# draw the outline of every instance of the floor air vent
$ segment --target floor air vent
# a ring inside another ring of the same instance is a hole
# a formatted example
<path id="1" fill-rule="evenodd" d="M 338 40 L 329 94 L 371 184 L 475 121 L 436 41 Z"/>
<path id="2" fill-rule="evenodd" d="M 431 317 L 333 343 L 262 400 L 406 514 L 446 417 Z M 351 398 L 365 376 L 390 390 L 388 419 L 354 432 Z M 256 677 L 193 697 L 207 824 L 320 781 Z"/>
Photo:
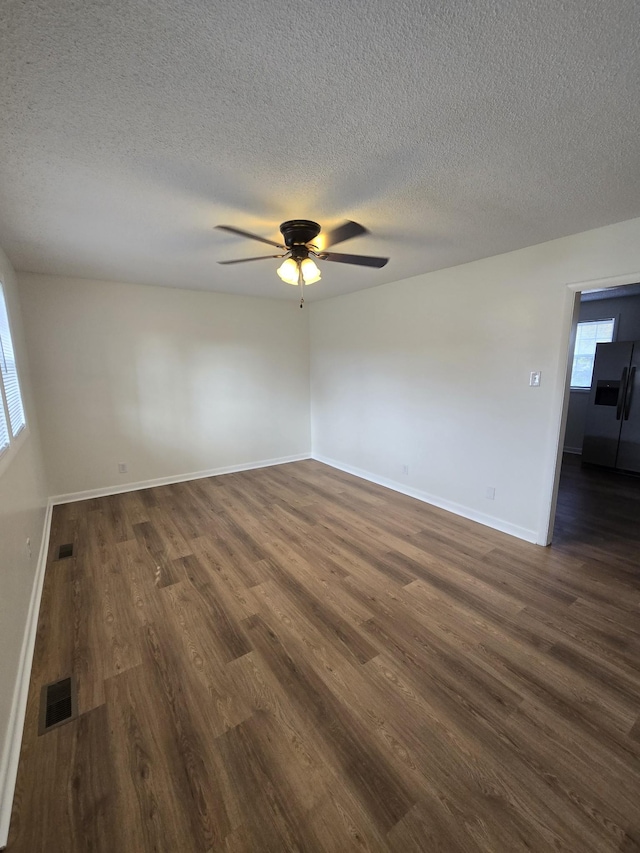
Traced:
<path id="1" fill-rule="evenodd" d="M 73 556 L 73 543 L 70 543 L 59 546 L 58 553 L 58 560 Z"/>
<path id="2" fill-rule="evenodd" d="M 77 698 L 75 677 L 69 677 L 43 687 L 41 693 L 38 734 L 42 734 L 73 719 L 77 716 Z"/>

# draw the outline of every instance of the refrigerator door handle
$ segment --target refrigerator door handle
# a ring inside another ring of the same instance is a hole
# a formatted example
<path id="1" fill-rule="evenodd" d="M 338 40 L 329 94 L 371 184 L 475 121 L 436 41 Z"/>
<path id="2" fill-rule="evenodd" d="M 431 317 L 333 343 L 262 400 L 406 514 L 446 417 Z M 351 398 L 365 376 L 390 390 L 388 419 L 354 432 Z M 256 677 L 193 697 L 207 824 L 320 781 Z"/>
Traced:
<path id="1" fill-rule="evenodd" d="M 625 396 L 624 415 L 624 420 L 628 420 L 629 418 L 634 384 L 636 369 L 635 365 L 631 367 Z"/>
<path id="2" fill-rule="evenodd" d="M 626 386 L 628 367 L 624 367 L 621 375 L 620 386 L 617 403 L 616 420 L 620 420 L 622 416 L 623 407 L 626 396 L 627 384 Z"/>

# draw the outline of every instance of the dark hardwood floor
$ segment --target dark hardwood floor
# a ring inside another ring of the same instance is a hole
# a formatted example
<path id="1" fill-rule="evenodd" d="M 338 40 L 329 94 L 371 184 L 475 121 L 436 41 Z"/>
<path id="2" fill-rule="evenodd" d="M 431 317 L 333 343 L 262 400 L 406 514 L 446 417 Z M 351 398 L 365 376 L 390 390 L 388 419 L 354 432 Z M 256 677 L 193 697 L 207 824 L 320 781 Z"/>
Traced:
<path id="1" fill-rule="evenodd" d="M 59 506 L 54 517 L 9 844 L 9 853 L 72 853 L 136 851 L 255 853 L 259 851 L 444 851 L 572 851 L 640 851 L 640 570 L 638 566 L 640 480 L 582 469 L 575 458 L 565 463 L 554 546 L 539 548 L 310 461 Z M 79 718 L 37 737 L 38 688 L 71 673 L 77 675 Z M 56 561 L 57 547 L 73 541 L 75 556 Z"/>
<path id="2" fill-rule="evenodd" d="M 630 557 L 634 566 L 638 565 L 640 538 L 640 475 L 625 474 L 594 466 L 583 466 L 578 455 L 564 454 L 553 545 L 556 549 L 586 556 L 590 559 L 597 555 L 608 561 L 618 558 L 626 559 Z"/>

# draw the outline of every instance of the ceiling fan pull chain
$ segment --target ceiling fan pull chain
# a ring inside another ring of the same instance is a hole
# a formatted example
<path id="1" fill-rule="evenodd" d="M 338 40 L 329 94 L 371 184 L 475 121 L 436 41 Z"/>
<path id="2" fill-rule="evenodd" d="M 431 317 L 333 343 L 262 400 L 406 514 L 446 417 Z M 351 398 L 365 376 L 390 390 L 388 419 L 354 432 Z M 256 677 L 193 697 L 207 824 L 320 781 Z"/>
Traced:
<path id="1" fill-rule="evenodd" d="M 302 309 L 304 305 L 304 280 L 301 267 L 299 264 L 299 283 L 301 290 L 300 308 Z"/>

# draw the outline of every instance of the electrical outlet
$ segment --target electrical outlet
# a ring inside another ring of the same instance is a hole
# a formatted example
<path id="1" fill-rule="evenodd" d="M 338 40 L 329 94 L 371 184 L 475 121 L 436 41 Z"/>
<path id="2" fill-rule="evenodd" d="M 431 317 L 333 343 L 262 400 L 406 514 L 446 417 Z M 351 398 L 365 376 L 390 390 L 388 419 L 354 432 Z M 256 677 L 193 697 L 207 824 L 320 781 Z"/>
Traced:
<path id="1" fill-rule="evenodd" d="M 404 475 L 408 475 L 409 471 L 408 465 L 403 465 L 402 468 L 402 474 Z"/>
<path id="2" fill-rule="evenodd" d="M 490 487 L 489 485 L 486 489 L 486 498 L 490 500 L 494 500 L 495 498 L 495 487 Z"/>
<path id="3" fill-rule="evenodd" d="M 118 463 L 118 469 L 119 473 L 127 473 L 128 468 L 126 463 Z"/>
<path id="4" fill-rule="evenodd" d="M 529 383 L 530 387 L 539 387 L 541 382 L 541 371 L 532 371 L 530 374 L 530 379 Z"/>

